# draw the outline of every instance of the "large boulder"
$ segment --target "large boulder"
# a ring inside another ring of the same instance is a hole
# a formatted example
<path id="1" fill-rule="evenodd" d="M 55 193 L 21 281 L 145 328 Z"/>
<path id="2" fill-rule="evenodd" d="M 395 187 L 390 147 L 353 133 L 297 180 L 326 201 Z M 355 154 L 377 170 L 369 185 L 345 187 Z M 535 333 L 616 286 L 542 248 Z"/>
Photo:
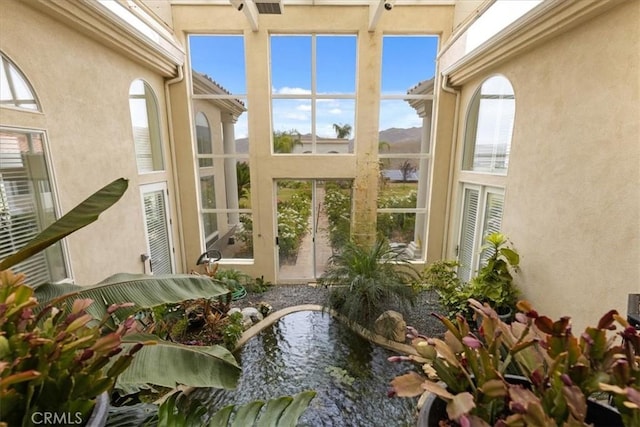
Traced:
<path id="1" fill-rule="evenodd" d="M 374 324 L 374 331 L 378 334 L 388 339 L 398 342 L 404 343 L 406 340 L 406 329 L 407 325 L 401 313 L 392 310 L 388 310 L 381 314 L 376 320 Z"/>
<path id="2" fill-rule="evenodd" d="M 243 317 L 243 324 L 247 324 L 252 325 L 259 322 L 259 321 L 263 320 L 263 316 L 256 307 L 246 307 L 241 310 Z"/>

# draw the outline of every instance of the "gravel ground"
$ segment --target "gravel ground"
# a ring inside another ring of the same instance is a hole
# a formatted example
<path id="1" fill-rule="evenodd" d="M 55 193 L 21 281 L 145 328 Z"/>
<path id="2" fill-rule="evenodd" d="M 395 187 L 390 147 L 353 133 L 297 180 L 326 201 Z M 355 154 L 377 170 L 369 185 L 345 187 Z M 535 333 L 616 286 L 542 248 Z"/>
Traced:
<path id="1" fill-rule="evenodd" d="M 329 290 L 321 286 L 316 287 L 305 285 L 276 285 L 263 293 L 248 293 L 246 297 L 233 303 L 232 307 L 244 308 L 250 306 L 255 306 L 260 302 L 268 302 L 275 311 L 291 306 L 306 304 L 323 304 L 327 297 Z M 402 313 L 408 325 L 415 327 L 421 333 L 428 336 L 441 336 L 444 332 L 444 327 L 435 317 L 431 316 L 431 312 L 442 312 L 437 300 L 437 295 L 431 291 L 424 291 L 420 293 L 414 307 L 408 311 Z"/>

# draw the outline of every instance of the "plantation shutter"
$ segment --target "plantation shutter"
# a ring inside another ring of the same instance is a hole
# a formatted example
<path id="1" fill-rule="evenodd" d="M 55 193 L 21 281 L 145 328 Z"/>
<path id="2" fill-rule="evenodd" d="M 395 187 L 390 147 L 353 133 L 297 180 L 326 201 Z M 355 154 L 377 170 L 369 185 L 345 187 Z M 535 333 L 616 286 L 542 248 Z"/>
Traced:
<path id="1" fill-rule="evenodd" d="M 167 203 L 165 189 L 159 189 L 150 191 L 144 193 L 143 200 L 148 243 L 153 274 L 169 274 L 173 273 L 172 260 L 172 251 L 169 230 L 169 223 L 167 217 Z"/>
<path id="2" fill-rule="evenodd" d="M 55 219 L 52 196 L 42 146 L 42 135 L 38 133 L 29 133 L 2 131 L 0 135 L 0 259 L 3 259 L 19 250 Z M 58 243 L 45 252 L 41 252 L 12 267 L 12 271 L 26 274 L 26 283 L 33 285 L 59 280 L 66 276 L 61 248 Z"/>
<path id="3" fill-rule="evenodd" d="M 504 202 L 504 195 L 497 193 L 488 192 L 486 198 L 483 229 L 482 232 L 483 239 L 489 234 L 501 231 L 501 225 Z M 493 250 L 482 250 L 480 257 L 480 266 L 484 266 L 488 258 L 493 255 Z"/>
<path id="4" fill-rule="evenodd" d="M 479 202 L 479 190 L 465 187 L 464 192 L 463 212 L 458 251 L 458 263 L 459 261 L 458 274 L 459 278 L 463 281 L 468 281 L 471 277 L 475 244 L 476 227 L 478 214 Z"/>

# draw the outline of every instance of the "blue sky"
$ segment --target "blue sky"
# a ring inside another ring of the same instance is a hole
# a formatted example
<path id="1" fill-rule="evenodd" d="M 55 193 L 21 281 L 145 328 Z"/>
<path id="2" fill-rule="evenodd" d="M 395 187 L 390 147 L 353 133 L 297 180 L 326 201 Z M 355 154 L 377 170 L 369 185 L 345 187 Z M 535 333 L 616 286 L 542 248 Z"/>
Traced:
<path id="1" fill-rule="evenodd" d="M 438 41 L 436 37 L 414 36 L 384 36 L 382 50 L 382 94 L 402 94 L 421 81 L 433 77 Z M 233 94 L 246 94 L 245 69 L 243 38 L 239 35 L 220 36 L 190 36 L 191 61 L 193 69 L 206 74 Z M 271 62 L 272 94 L 299 94 L 303 96 L 311 94 L 312 58 L 311 50 L 312 40 L 310 35 L 297 36 L 288 35 L 271 37 Z M 357 40 L 356 36 L 318 35 L 316 39 L 316 90 L 318 94 L 355 94 L 357 55 Z M 304 134 L 311 131 L 311 100 L 275 100 L 273 112 L 274 129 L 279 130 L 295 129 Z M 353 100 L 338 99 L 318 100 L 316 107 L 316 133 L 321 136 L 335 137 L 332 123 L 353 124 L 355 119 L 355 104 Z M 414 111 L 403 101 L 383 101 L 379 128 L 420 126 L 420 121 Z M 246 136 L 246 117 L 241 117 L 237 124 L 237 137 Z"/>

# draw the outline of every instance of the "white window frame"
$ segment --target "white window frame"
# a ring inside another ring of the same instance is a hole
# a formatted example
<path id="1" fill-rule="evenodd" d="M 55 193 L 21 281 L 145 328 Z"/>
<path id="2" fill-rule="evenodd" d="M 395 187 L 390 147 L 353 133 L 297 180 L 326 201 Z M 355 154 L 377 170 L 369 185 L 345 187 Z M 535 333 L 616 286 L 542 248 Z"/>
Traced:
<path id="1" fill-rule="evenodd" d="M 166 158 L 164 150 L 164 144 L 162 132 L 162 121 L 159 102 L 156 94 L 151 85 L 143 79 L 134 79 L 131 83 L 129 89 L 128 97 L 131 122 L 132 140 L 134 144 L 135 157 L 138 174 L 142 175 L 165 172 L 166 170 Z M 149 139 L 148 143 L 151 156 L 151 170 L 141 169 L 140 165 L 138 145 L 133 118 L 134 113 L 131 107 L 131 99 L 145 99 L 145 107 L 147 130 L 149 134 Z M 144 95 L 135 94 L 131 95 L 131 89 L 136 82 L 142 83 L 145 93 Z M 149 105 L 149 101 L 153 102 L 155 108 L 155 112 L 150 111 Z M 153 133 L 157 133 L 157 141 L 153 140 Z M 159 162 L 161 167 L 156 169 L 155 162 Z M 149 90 L 149 97 L 145 94 Z"/>
<path id="2" fill-rule="evenodd" d="M 485 226 L 485 221 L 487 214 L 487 201 L 490 194 L 501 196 L 503 205 L 500 221 L 501 224 L 504 217 L 504 200 L 505 192 L 504 188 L 487 186 L 479 184 L 462 183 L 460 188 L 459 207 L 458 213 L 460 211 L 456 241 L 456 257 L 459 263 L 462 249 L 460 246 L 463 233 L 463 226 L 465 223 L 465 216 L 467 212 L 465 209 L 465 197 L 467 190 L 478 192 L 478 199 L 477 214 L 474 225 L 472 251 L 470 258 L 470 265 L 459 265 L 458 270 L 459 276 L 465 281 L 474 276 L 481 266 L 481 259 L 483 243 L 488 231 Z M 469 271 L 468 276 L 464 272 L 466 268 Z"/>

